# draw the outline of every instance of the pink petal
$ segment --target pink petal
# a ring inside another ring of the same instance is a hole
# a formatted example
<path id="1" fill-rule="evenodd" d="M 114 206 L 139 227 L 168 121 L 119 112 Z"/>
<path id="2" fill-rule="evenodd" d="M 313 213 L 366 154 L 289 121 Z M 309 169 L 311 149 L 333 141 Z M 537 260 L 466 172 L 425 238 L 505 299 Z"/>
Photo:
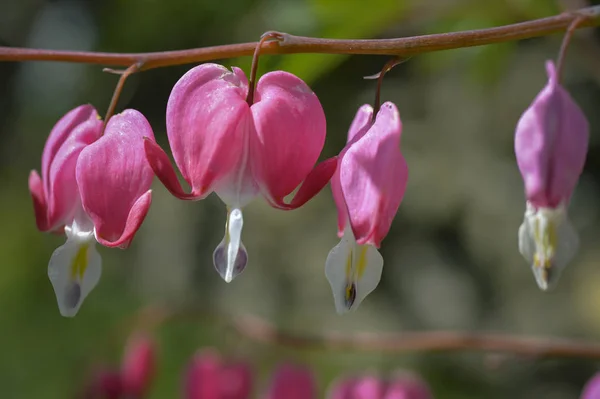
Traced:
<path id="1" fill-rule="evenodd" d="M 198 200 L 204 198 L 206 193 L 198 195 L 191 193 L 185 193 L 179 181 L 174 169 L 170 162 L 168 155 L 164 151 L 154 140 L 148 138 L 144 138 L 144 149 L 147 161 L 155 174 L 171 194 L 180 199 L 185 200 Z"/>
<path id="2" fill-rule="evenodd" d="M 548 76 L 548 82 L 519 120 L 515 135 L 515 151 L 519 168 L 524 180 L 527 199 L 539 207 L 556 207 L 562 202 L 569 200 L 581 174 L 585 163 L 589 137 L 589 126 L 584 114 L 564 88 L 558 83 L 554 64 L 549 60 L 546 65 Z"/>
<path id="3" fill-rule="evenodd" d="M 340 186 L 348 211 L 351 228 L 358 244 L 371 244 L 378 248 L 382 240 L 388 232 L 394 217 L 404 196 L 408 178 L 408 168 L 405 160 L 400 151 L 400 139 L 402 127 L 399 113 L 395 105 L 389 101 L 381 106 L 374 123 L 364 135 L 351 143 L 340 161 Z"/>
<path id="4" fill-rule="evenodd" d="M 359 108 L 351 125 L 348 134 L 348 143 L 340 153 L 338 158 L 342 159 L 348 149 L 353 143 L 364 136 L 372 124 L 373 109 L 370 105 L 366 104 Z M 342 238 L 347 221 L 348 210 L 342 192 L 340 177 L 340 169 L 339 164 L 331 180 L 331 186 L 334 199 L 338 213 L 338 236 Z"/>
<path id="5" fill-rule="evenodd" d="M 273 377 L 270 389 L 265 399 L 308 399 L 317 398 L 317 388 L 312 374 L 309 369 L 302 367 L 287 364 L 278 367 Z"/>
<path id="6" fill-rule="evenodd" d="M 37 228 L 41 231 L 47 231 L 49 227 L 47 217 L 47 206 L 44 191 L 43 183 L 39 175 L 36 171 L 32 170 L 30 173 L 28 182 L 30 194 L 32 198 L 33 202 Z"/>
<path id="7" fill-rule="evenodd" d="M 355 381 L 353 379 L 349 379 L 345 378 L 334 382 L 329 389 L 327 396 L 327 399 L 354 399 L 353 394 L 353 389 Z"/>
<path id="8" fill-rule="evenodd" d="M 221 387 L 221 359 L 217 352 L 210 350 L 206 350 L 195 355 L 191 363 L 188 367 L 185 378 L 184 391 L 184 395 L 185 399 L 221 399 L 220 395 Z"/>
<path id="9" fill-rule="evenodd" d="M 113 247 L 127 247 L 147 214 L 151 199 L 150 188 L 154 174 L 146 159 L 143 146 L 144 138 L 155 139 L 152 130 L 146 118 L 138 111 L 129 109 L 112 117 L 106 127 L 104 135 L 95 143 L 82 151 L 77 164 L 77 180 L 80 189 L 83 207 L 94 223 L 96 238 L 102 245 Z"/>
<path id="10" fill-rule="evenodd" d="M 105 399 L 118 399 L 122 397 L 124 393 L 123 386 L 120 374 L 111 370 L 107 370 L 103 369 L 96 372 L 93 377 L 84 390 L 82 397 L 92 399 L 100 398 Z"/>
<path id="11" fill-rule="evenodd" d="M 329 394 L 328 399 L 382 399 L 384 392 L 384 383 L 378 378 L 374 376 L 364 376 L 357 378 L 346 378 L 339 380 L 332 385 Z"/>
<path id="12" fill-rule="evenodd" d="M 378 378 L 374 376 L 364 376 L 356 381 L 353 387 L 353 399 L 378 399 L 383 397 L 384 387 L 385 384 Z"/>
<path id="13" fill-rule="evenodd" d="M 283 202 L 283 199 L 268 199 L 271 205 L 279 209 L 288 210 L 296 209 L 303 205 L 311 199 L 322 190 L 331 179 L 337 169 L 338 159 L 337 157 L 332 157 L 316 165 L 314 169 L 312 169 L 300 187 L 290 204 Z"/>
<path id="14" fill-rule="evenodd" d="M 256 135 L 251 142 L 251 158 L 253 174 L 265 197 L 275 204 L 283 204 L 283 198 L 291 193 L 310 173 L 318 159 L 325 141 L 326 123 L 324 112 L 317 97 L 301 79 L 287 72 L 277 71 L 265 74 L 259 81 L 256 88 L 255 101 L 251 108 L 252 115 L 256 129 Z M 312 187 L 322 186 L 322 174 L 318 183 Z"/>
<path id="15" fill-rule="evenodd" d="M 358 110 L 353 121 L 350 126 L 348 133 L 347 143 L 351 143 L 361 138 L 365 134 L 372 124 L 373 120 L 373 107 L 368 104 L 363 104 Z"/>
<path id="16" fill-rule="evenodd" d="M 215 183 L 229 173 L 239 161 L 245 140 L 243 134 L 247 127 L 251 125 L 249 107 L 245 100 L 247 89 L 247 80 L 239 68 L 232 72 L 220 65 L 207 63 L 191 69 L 175 84 L 168 101 L 166 122 L 168 138 L 175 161 L 187 183 L 192 187 L 192 197 L 200 198 L 206 195 L 212 190 Z M 156 172 L 165 172 L 162 176 L 157 173 L 161 181 L 170 183 L 170 192 L 180 193 L 173 180 L 172 174 L 164 167 L 158 167 L 154 164 L 157 159 L 164 163 L 164 157 L 148 157 Z"/>
<path id="17" fill-rule="evenodd" d="M 391 380 L 389 384 L 383 399 L 433 399 L 433 396 L 429 388 L 425 382 L 415 375 L 407 373 L 400 373 Z"/>
<path id="18" fill-rule="evenodd" d="M 73 218 L 75 208 L 79 202 L 79 198 L 75 174 L 76 163 L 80 153 L 85 147 L 98 139 L 102 133 L 103 124 L 94 108 L 90 105 L 82 105 L 70 111 L 58 121 L 52 130 L 45 145 L 42 157 L 42 175 L 41 182 L 43 191 L 40 186 L 39 175 L 30 174 L 30 190 L 34 200 L 34 206 L 38 228 L 43 231 L 50 231 L 59 229 Z M 45 207 L 46 216 L 42 217 L 41 212 Z M 41 200 L 43 195 L 45 201 Z"/>
<path id="19" fill-rule="evenodd" d="M 140 398 L 144 397 L 154 376 L 155 368 L 154 343 L 150 338 L 143 337 L 134 337 L 129 343 L 126 350 L 121 369 L 122 383 L 125 396 L 135 398 Z"/>
<path id="20" fill-rule="evenodd" d="M 592 377 L 585 385 L 580 397 L 580 399 L 600 399 L 600 373 Z"/>
<path id="21" fill-rule="evenodd" d="M 221 382 L 220 399 L 247 399 L 251 397 L 252 389 L 252 373 L 250 367 L 244 363 L 236 363 L 230 364 L 224 366 L 221 371 Z"/>

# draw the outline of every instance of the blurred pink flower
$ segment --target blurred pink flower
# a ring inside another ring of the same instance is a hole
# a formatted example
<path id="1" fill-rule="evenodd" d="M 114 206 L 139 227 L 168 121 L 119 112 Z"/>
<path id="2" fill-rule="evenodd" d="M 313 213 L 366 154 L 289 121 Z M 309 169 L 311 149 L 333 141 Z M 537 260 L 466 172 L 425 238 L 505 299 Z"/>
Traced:
<path id="1" fill-rule="evenodd" d="M 330 399 L 433 399 L 431 392 L 425 382 L 413 374 L 403 372 L 397 374 L 387 381 L 371 375 L 360 376 L 351 378 L 340 379 L 331 386 L 327 398 Z"/>
<path id="2" fill-rule="evenodd" d="M 134 110 L 126 110 L 110 119 L 103 134 L 103 125 L 95 109 L 89 105 L 83 105 L 68 112 L 53 128 L 44 147 L 42 158 L 42 177 L 35 171 L 30 172 L 29 187 L 33 201 L 37 226 L 42 231 L 65 232 L 67 239 L 66 243 L 55 250 L 49 262 L 48 274 L 56 295 L 60 312 L 64 316 L 70 317 L 75 316 L 84 300 L 101 278 L 101 258 L 95 248 L 95 241 L 105 246 L 127 248 L 148 212 L 151 201 L 150 186 L 154 175 L 144 156 L 142 136 L 154 140 L 152 129 L 143 115 Z"/>
<path id="3" fill-rule="evenodd" d="M 121 365 L 120 370 L 113 370 L 107 367 L 103 367 L 94 373 L 90 383 L 86 387 L 84 395 L 85 399 L 141 399 L 145 398 L 155 374 L 155 346 L 154 341 L 147 336 L 135 334 L 131 337 L 128 344 L 125 349 L 123 359 Z"/>
<path id="4" fill-rule="evenodd" d="M 332 289 L 337 313 L 343 313 L 356 309 L 366 296 L 376 288 L 380 280 L 384 261 L 377 249 L 388 232 L 404 195 L 408 179 L 408 167 L 400 149 L 400 143 L 402 127 L 399 112 L 393 103 L 387 102 L 382 105 L 374 119 L 372 106 L 363 105 L 358 111 L 348 133 L 348 143 L 339 156 L 338 167 L 331 181 L 332 190 L 338 213 L 338 234 L 341 238 L 340 243 L 332 249 L 327 258 L 325 272 Z"/>
<path id="5" fill-rule="evenodd" d="M 154 377 L 156 364 L 154 342 L 149 337 L 137 335 L 131 338 L 126 348 L 121 367 L 121 377 L 123 389 L 125 397 L 135 399 L 143 398 L 149 387 Z"/>
<path id="6" fill-rule="evenodd" d="M 600 373 L 595 374 L 585 385 L 581 394 L 580 399 L 600 399 Z"/>
<path id="7" fill-rule="evenodd" d="M 585 163 L 589 137 L 589 127 L 586 117 L 568 93 L 560 84 L 553 61 L 547 61 L 546 66 L 549 81 L 521 117 L 516 127 L 515 140 L 515 152 L 518 166 L 524 181 L 526 198 L 526 210 L 523 223 L 519 230 L 519 250 L 531 265 L 537 284 L 542 290 L 546 290 L 556 283 L 561 272 L 576 254 L 579 244 L 578 236 L 568 218 L 567 211 L 568 205 Z"/>
<path id="8" fill-rule="evenodd" d="M 272 377 L 271 385 L 264 399 L 317 399 L 317 389 L 313 374 L 308 368 L 290 364 L 283 364 L 277 368 Z"/>
<path id="9" fill-rule="evenodd" d="M 283 209 L 295 209 L 309 200 L 327 184 L 336 168 L 336 157 L 315 166 L 325 142 L 326 128 L 325 115 L 318 98 L 302 80 L 292 74 L 281 71 L 270 72 L 262 76 L 256 86 L 253 104 L 247 104 L 248 82 L 244 72 L 234 67 L 232 72 L 219 64 L 205 63 L 190 70 L 174 85 L 167 106 L 167 134 L 175 162 L 185 180 L 191 187 L 190 194 L 184 191 L 166 153 L 153 141 L 145 141 L 146 156 L 158 178 L 173 195 L 180 199 L 199 200 L 215 191 L 228 208 L 224 237 L 213 253 L 213 265 L 224 280 L 230 282 L 245 269 L 248 259 L 248 254 L 241 240 L 243 221 L 242 208 L 260 194 L 272 207 Z M 301 185 L 290 204 L 283 199 Z"/>
<path id="10" fill-rule="evenodd" d="M 214 350 L 207 349 L 199 352 L 195 355 L 187 369 L 184 384 L 184 399 L 249 399 L 252 391 L 252 374 L 249 366 L 243 363 L 225 363 L 218 353 Z"/>

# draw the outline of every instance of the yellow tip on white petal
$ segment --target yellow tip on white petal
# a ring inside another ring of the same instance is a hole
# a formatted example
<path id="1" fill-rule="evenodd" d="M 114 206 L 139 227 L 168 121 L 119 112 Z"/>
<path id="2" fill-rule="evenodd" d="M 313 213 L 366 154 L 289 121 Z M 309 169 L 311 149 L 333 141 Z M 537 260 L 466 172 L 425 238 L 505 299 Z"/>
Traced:
<path id="1" fill-rule="evenodd" d="M 326 261 L 325 273 L 331 287 L 337 313 L 342 314 L 356 309 L 365 298 L 369 294 L 376 288 L 380 280 L 383 266 L 383 259 L 375 247 L 367 245 L 357 245 L 350 230 L 346 229 L 340 243 L 331 250 Z"/>
<path id="2" fill-rule="evenodd" d="M 80 240 L 76 238 L 69 238 L 65 244 L 55 250 L 50 260 L 48 268 L 48 275 L 54 289 L 61 315 L 68 317 L 72 317 L 76 315 L 86 297 L 97 284 L 101 275 L 101 258 L 95 248 L 95 242 L 92 240 Z"/>
<path id="3" fill-rule="evenodd" d="M 578 249 L 579 241 L 577 234 L 569 220 L 564 206 L 560 206 L 554 209 L 548 208 L 535 208 L 528 203 L 524 218 L 524 220 L 519 229 L 519 251 L 530 264 L 535 278 L 539 288 L 545 291 L 553 287 L 557 282 L 561 272 L 574 257 Z"/>

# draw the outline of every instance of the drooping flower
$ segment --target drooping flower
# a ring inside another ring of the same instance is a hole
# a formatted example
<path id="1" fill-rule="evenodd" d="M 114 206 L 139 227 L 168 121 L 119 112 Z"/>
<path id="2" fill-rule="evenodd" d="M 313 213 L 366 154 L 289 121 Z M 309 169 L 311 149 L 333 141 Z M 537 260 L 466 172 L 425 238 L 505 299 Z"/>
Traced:
<path id="1" fill-rule="evenodd" d="M 546 290 L 556 283 L 561 272 L 576 254 L 579 244 L 578 235 L 568 219 L 567 210 L 572 195 L 584 167 L 589 139 L 589 126 L 584 114 L 568 93 L 560 84 L 553 62 L 547 61 L 546 66 L 549 81 L 521 117 L 516 127 L 515 140 L 515 153 L 519 169 L 524 181 L 526 198 L 526 209 L 523 223 L 519 229 L 519 251 L 531 265 L 537 284 L 542 290 Z"/>
<path id="2" fill-rule="evenodd" d="M 82 397 L 89 399 L 144 399 L 154 377 L 155 367 L 155 354 L 154 341 L 146 336 L 133 335 L 130 340 L 125 350 L 120 370 L 116 370 L 110 367 L 102 366 L 94 372 L 89 382 L 85 387 Z"/>
<path id="3" fill-rule="evenodd" d="M 347 378 L 343 378 L 333 383 L 328 393 L 327 399 L 432 399 L 433 396 L 428 386 L 422 379 L 415 375 L 404 372 L 400 373 L 396 373 L 391 379 L 385 380 L 373 375 L 366 375 Z"/>
<path id="4" fill-rule="evenodd" d="M 393 103 L 387 102 L 382 105 L 374 119 L 371 105 L 364 105 L 359 109 L 349 130 L 347 144 L 340 154 L 337 169 L 331 181 L 332 190 L 338 213 L 338 234 L 341 238 L 340 243 L 333 248 L 327 257 L 325 272 L 332 289 L 337 313 L 343 313 L 356 309 L 368 294 L 374 290 L 380 281 L 383 265 L 383 259 L 378 250 L 382 241 L 387 234 L 404 195 L 408 179 L 408 167 L 400 149 L 400 142 L 402 126 L 398 110 Z"/>
<path id="5" fill-rule="evenodd" d="M 591 378 L 586 384 L 583 389 L 581 394 L 580 399 L 600 399 L 600 374 L 597 374 Z"/>
<path id="6" fill-rule="evenodd" d="M 189 194 L 182 188 L 166 153 L 152 141 L 146 141 L 145 146 L 147 158 L 157 176 L 170 192 L 179 199 L 200 200 L 215 191 L 228 208 L 224 237 L 213 253 L 214 266 L 224 280 L 229 282 L 245 269 L 248 259 L 247 252 L 241 240 L 243 221 L 242 208 L 260 194 L 274 208 L 293 209 L 304 204 L 327 184 L 336 167 L 336 158 L 325 161 L 314 167 L 324 144 L 326 129 L 325 115 L 317 97 L 305 83 L 294 75 L 281 71 L 266 73 L 257 83 L 252 104 L 247 104 L 248 82 L 243 72 L 235 66 L 231 72 L 221 65 L 206 63 L 191 69 L 175 85 L 168 100 L 166 121 L 168 138 L 175 162 L 185 181 L 192 187 Z M 283 199 L 303 183 L 289 204 Z"/>
<path id="7" fill-rule="evenodd" d="M 184 399 L 246 399 L 250 398 L 252 390 L 252 374 L 249 366 L 240 362 L 235 362 L 229 363 L 225 362 L 217 352 L 213 350 L 202 350 L 196 354 L 189 365 L 185 376 L 184 387 Z"/>
<path id="8" fill-rule="evenodd" d="M 271 383 L 265 399 L 312 399 L 317 398 L 317 386 L 312 372 L 307 368 L 290 364 L 283 364 L 278 367 L 273 374 Z"/>
<path id="9" fill-rule="evenodd" d="M 368 375 L 365 376 L 346 378 L 341 379 L 333 383 L 328 395 L 328 399 L 382 399 L 385 388 L 384 382 L 379 377 Z"/>
<path id="10" fill-rule="evenodd" d="M 144 398 L 154 377 L 155 371 L 155 350 L 153 340 L 145 336 L 133 336 L 127 345 L 121 367 L 121 376 L 123 393 L 125 398 L 139 399 Z"/>
<path id="11" fill-rule="evenodd" d="M 72 317 L 77 313 L 83 301 L 98 282 L 101 274 L 101 258 L 95 248 L 96 241 L 107 247 L 127 248 L 147 214 L 151 201 L 150 186 L 154 175 L 144 156 L 142 137 L 154 140 L 152 129 L 143 115 L 136 110 L 127 110 L 110 118 L 103 133 L 103 125 L 95 109 L 89 105 L 83 105 L 69 112 L 55 125 L 48 138 L 42 156 L 42 177 L 35 171 L 30 172 L 29 187 L 33 201 L 37 226 L 40 231 L 65 232 L 67 239 L 66 243 L 55 250 L 49 262 L 48 274 L 56 295 L 60 312 L 63 316 Z"/>

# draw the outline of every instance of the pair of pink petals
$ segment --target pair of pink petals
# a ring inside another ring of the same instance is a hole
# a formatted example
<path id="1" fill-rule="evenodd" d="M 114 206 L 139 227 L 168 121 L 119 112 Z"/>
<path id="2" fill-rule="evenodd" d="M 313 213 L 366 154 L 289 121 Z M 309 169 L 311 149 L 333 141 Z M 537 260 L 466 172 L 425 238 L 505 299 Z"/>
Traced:
<path id="1" fill-rule="evenodd" d="M 247 104 L 248 81 L 242 70 L 234 67 L 232 72 L 220 65 L 209 63 L 192 68 L 174 86 L 167 105 L 167 134 L 175 162 L 185 180 L 192 189 L 187 194 L 181 186 L 165 152 L 152 141 L 145 142 L 147 158 L 157 176 L 169 191 L 179 199 L 201 200 L 214 191 L 222 194 L 224 200 L 232 206 L 242 206 L 259 193 L 274 207 L 282 209 L 294 209 L 304 204 L 326 185 L 336 167 L 336 159 L 332 158 L 315 166 L 323 147 L 326 133 L 326 124 L 324 112 L 317 97 L 303 81 L 290 73 L 278 71 L 268 73 L 261 77 L 256 86 L 253 105 Z M 283 200 L 302 183 L 301 187 L 289 204 Z"/>
<path id="2" fill-rule="evenodd" d="M 154 140 L 153 132 L 145 117 L 136 110 L 126 110 L 120 114 L 113 116 L 104 129 L 103 123 L 96 111 L 91 105 L 83 105 L 67 113 L 53 128 L 46 143 L 42 157 L 42 176 L 32 170 L 29 179 L 29 187 L 33 200 L 37 226 L 42 231 L 62 231 L 63 227 L 72 223 L 78 208 L 82 207 L 93 223 L 96 240 L 104 246 L 127 248 L 149 210 L 151 199 L 150 186 L 154 175 L 146 160 L 142 144 L 142 137 Z"/>

